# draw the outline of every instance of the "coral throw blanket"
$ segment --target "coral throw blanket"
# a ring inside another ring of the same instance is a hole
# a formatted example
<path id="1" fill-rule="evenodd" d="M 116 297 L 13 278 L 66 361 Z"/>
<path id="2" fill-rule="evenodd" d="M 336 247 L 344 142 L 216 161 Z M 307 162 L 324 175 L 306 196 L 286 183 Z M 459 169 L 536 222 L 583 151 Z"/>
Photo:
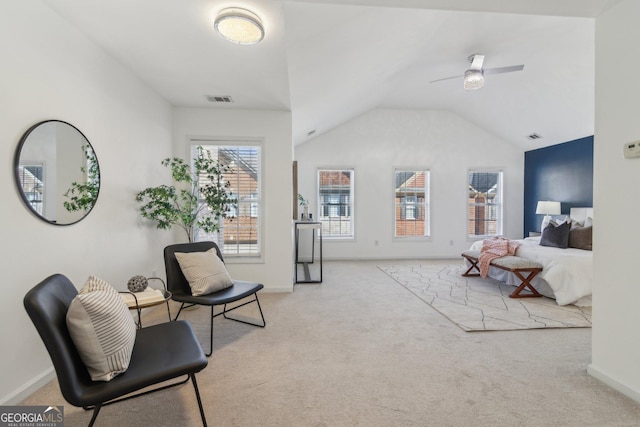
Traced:
<path id="1" fill-rule="evenodd" d="M 492 260 L 500 257 L 514 255 L 520 243 L 519 242 L 501 237 L 495 237 L 493 238 L 484 240 L 478 260 L 479 262 L 480 274 L 482 278 L 486 278 L 488 274 L 490 264 Z"/>

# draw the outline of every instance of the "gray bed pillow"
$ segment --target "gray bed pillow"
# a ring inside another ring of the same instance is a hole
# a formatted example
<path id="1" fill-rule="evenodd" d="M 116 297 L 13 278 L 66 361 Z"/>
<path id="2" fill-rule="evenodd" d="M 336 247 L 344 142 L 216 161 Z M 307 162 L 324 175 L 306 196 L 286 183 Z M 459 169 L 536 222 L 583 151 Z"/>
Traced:
<path id="1" fill-rule="evenodd" d="M 546 226 L 542 233 L 540 241 L 540 245 L 544 246 L 555 247 L 565 249 L 568 247 L 569 235 L 571 224 L 568 222 L 564 222 L 557 226 L 550 224 Z"/>
<path id="2" fill-rule="evenodd" d="M 592 251 L 592 226 L 585 227 L 581 227 L 572 227 L 569 233 L 568 247 Z"/>

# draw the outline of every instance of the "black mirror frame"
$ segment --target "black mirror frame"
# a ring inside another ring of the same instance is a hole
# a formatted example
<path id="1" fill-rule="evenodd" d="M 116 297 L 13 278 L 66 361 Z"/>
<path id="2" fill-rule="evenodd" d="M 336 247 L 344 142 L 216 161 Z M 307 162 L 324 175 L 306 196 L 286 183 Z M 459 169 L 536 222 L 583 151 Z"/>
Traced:
<path id="1" fill-rule="evenodd" d="M 14 179 L 18 193 L 28 210 L 36 217 L 49 224 L 59 226 L 67 226 L 75 224 L 85 219 L 94 208 L 99 196 L 101 186 L 101 182 L 99 184 L 95 202 L 80 218 L 74 221 L 66 223 L 60 223 L 51 220 L 42 215 L 35 210 L 26 196 L 22 188 L 22 183 L 20 179 L 20 172 L 19 170 L 21 153 L 24 145 L 32 132 L 41 125 L 54 122 L 66 125 L 72 128 L 80 134 L 91 148 L 95 155 L 95 150 L 93 146 L 86 136 L 75 126 L 65 121 L 54 119 L 50 119 L 41 121 L 31 126 L 22 136 L 14 154 Z M 101 181 L 101 177 L 99 161 L 96 154 L 95 159 L 98 168 L 100 180 Z"/>

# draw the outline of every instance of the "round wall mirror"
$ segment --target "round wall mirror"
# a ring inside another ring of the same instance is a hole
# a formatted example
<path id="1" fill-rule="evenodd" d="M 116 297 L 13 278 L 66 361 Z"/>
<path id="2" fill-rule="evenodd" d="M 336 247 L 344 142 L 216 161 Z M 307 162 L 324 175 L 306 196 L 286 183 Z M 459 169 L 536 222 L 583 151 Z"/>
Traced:
<path id="1" fill-rule="evenodd" d="M 14 164 L 16 183 L 23 200 L 28 209 L 38 217 L 52 224 L 59 225 L 69 225 L 80 221 L 91 211 L 97 199 L 100 185 L 100 174 L 98 161 L 92 146 L 84 135 L 74 126 L 66 122 L 55 120 L 48 120 L 37 123 L 25 132 L 18 145 L 15 155 Z"/>

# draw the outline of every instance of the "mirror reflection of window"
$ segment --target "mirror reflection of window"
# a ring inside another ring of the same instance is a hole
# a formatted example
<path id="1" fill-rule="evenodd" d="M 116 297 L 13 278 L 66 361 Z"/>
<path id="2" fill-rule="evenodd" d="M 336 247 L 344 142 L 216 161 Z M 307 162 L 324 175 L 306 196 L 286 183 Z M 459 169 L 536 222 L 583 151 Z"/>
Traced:
<path id="1" fill-rule="evenodd" d="M 44 183 L 43 179 L 44 175 L 44 166 L 41 164 L 38 165 L 25 163 L 19 167 L 20 180 L 22 184 L 22 189 L 26 198 L 36 212 L 42 215 L 44 203 Z"/>

